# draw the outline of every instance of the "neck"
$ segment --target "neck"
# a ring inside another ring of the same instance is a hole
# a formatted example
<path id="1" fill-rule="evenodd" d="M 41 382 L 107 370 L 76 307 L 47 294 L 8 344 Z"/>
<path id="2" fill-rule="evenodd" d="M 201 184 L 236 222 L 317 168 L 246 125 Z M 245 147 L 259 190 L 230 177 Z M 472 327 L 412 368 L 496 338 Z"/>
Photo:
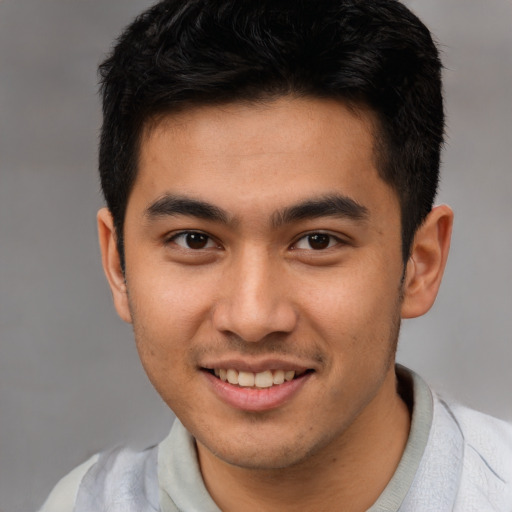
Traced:
<path id="1" fill-rule="evenodd" d="M 395 472 L 406 445 L 410 424 L 410 417 L 408 408 L 396 392 L 396 378 L 393 371 L 381 391 L 341 437 L 300 463 L 292 467 L 269 470 L 256 470 L 237 467 L 220 460 L 202 445 L 198 444 L 198 451 L 201 469 L 206 486 L 213 499 L 224 512 L 243 510 L 247 512 L 314 510 L 319 512 L 339 509 L 341 504 L 346 512 L 359 512 L 367 510 L 378 498 Z"/>

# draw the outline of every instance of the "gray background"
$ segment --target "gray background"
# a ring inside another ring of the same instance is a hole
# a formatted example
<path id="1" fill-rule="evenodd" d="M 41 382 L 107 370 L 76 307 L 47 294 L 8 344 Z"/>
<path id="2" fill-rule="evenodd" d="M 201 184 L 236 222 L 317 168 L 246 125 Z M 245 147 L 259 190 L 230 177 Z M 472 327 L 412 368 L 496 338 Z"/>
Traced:
<path id="1" fill-rule="evenodd" d="M 96 145 L 100 120 L 96 84 L 96 66 L 122 27 L 150 2 L 141 0 L 0 0 L 0 380 L 0 511 L 23 512 L 37 508 L 57 479 L 101 448 L 127 442 L 140 447 L 159 440 L 168 429 L 172 416 L 149 385 L 139 365 L 130 329 L 116 317 L 101 270 L 95 231 L 95 210 L 102 204 L 96 172 Z M 512 420 L 511 394 L 512 380 L 512 200 L 512 2 L 508 0 L 412 0 L 407 2 L 432 29 L 443 48 L 448 119 L 448 144 L 445 152 L 440 200 L 450 203 L 456 212 L 455 233 L 445 281 L 436 305 L 426 317 L 405 323 L 402 333 L 399 359 L 422 373 L 434 386 L 482 410 Z"/>

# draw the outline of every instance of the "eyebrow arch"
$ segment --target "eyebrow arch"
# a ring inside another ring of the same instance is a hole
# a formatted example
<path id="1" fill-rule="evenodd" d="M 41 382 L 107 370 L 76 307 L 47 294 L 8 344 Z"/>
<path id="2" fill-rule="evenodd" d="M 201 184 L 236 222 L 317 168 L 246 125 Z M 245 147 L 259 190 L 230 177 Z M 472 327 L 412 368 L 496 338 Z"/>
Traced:
<path id="1" fill-rule="evenodd" d="M 229 216 L 223 209 L 203 201 L 183 196 L 167 194 L 154 202 L 146 209 L 145 216 L 150 219 L 154 219 L 167 216 L 179 216 L 177 215 L 189 216 L 221 223 L 225 224 L 229 224 Z"/>
<path id="2" fill-rule="evenodd" d="M 314 199 L 309 199 L 303 202 L 285 208 L 274 213 L 271 218 L 272 227 L 277 228 L 285 224 L 296 222 L 301 220 L 325 217 L 333 217 L 346 218 L 361 221 L 367 220 L 368 214 L 367 208 L 349 197 L 341 195 L 329 195 Z M 146 208 L 145 216 L 152 219 L 168 216 L 190 216 L 224 224 L 230 224 L 230 217 L 226 211 L 207 202 L 180 195 L 166 194 Z"/>
<path id="3" fill-rule="evenodd" d="M 335 217 L 346 218 L 358 221 L 365 221 L 368 217 L 368 209 L 354 200 L 346 196 L 333 194 L 321 197 L 317 199 L 311 199 L 283 209 L 275 213 L 272 217 L 272 224 L 276 228 L 284 224 L 291 223 L 302 220 L 324 217 Z"/>

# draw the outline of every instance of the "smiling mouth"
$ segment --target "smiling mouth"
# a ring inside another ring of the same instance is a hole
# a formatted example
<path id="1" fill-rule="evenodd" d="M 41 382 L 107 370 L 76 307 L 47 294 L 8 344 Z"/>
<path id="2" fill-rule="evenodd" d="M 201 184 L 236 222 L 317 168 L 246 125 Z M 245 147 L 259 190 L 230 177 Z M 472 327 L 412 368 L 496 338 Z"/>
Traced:
<path id="1" fill-rule="evenodd" d="M 293 370 L 267 370 L 256 373 L 245 371 L 240 371 L 231 368 L 227 369 L 219 368 L 212 369 L 206 368 L 202 369 L 213 375 L 222 381 L 238 387 L 249 388 L 262 389 L 274 387 L 301 377 L 308 373 L 310 373 L 314 370 L 297 371 Z"/>

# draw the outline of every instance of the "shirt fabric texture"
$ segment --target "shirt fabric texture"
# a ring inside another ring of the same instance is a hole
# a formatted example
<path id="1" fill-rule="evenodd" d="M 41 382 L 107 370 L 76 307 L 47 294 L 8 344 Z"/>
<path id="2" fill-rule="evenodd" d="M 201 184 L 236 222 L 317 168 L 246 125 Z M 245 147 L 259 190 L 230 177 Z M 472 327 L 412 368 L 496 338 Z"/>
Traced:
<path id="1" fill-rule="evenodd" d="M 411 429 L 404 453 L 393 477 L 377 501 L 367 512 L 512 512 L 512 425 L 452 402 L 447 402 L 438 397 L 416 373 L 397 365 L 397 373 L 403 397 L 409 394 L 412 411 Z M 61 480 L 52 492 L 40 512 L 213 512 L 221 512 L 206 490 L 199 468 L 194 439 L 177 419 L 170 433 L 160 444 L 142 452 L 118 449 L 96 455 Z"/>

